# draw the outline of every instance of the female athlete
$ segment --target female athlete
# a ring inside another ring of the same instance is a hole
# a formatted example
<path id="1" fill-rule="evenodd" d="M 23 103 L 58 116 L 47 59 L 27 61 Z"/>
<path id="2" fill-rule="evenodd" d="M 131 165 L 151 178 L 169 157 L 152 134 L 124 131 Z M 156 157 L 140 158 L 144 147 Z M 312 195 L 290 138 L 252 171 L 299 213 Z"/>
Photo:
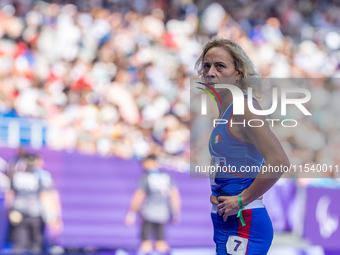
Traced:
<path id="1" fill-rule="evenodd" d="M 272 224 L 262 200 L 262 195 L 275 184 L 281 176 L 282 172 L 253 173 L 249 175 L 240 171 L 249 165 L 248 169 L 259 169 L 270 166 L 289 166 L 289 161 L 280 143 L 267 124 L 259 127 L 252 127 L 247 124 L 250 119 L 260 119 L 266 124 L 266 117 L 253 114 L 248 108 L 247 99 L 247 87 L 252 86 L 255 91 L 260 77 L 255 71 L 253 63 L 238 44 L 230 40 L 216 37 L 205 45 L 201 55 L 196 63 L 196 68 L 203 79 L 207 89 L 214 90 L 220 97 L 222 104 L 218 104 L 219 110 L 219 119 L 224 119 L 228 121 L 226 125 L 219 124 L 214 127 L 209 143 L 209 149 L 212 159 L 212 165 L 223 167 L 228 170 L 224 173 L 219 172 L 210 177 L 212 193 L 210 200 L 212 204 L 212 210 L 211 215 L 214 228 L 214 240 L 216 244 L 216 255 L 230 254 L 235 255 L 262 255 L 268 253 L 273 237 L 273 231 Z M 233 115 L 233 96 L 229 89 L 215 88 L 217 83 L 232 84 L 242 90 L 244 95 L 244 115 Z M 254 97 L 252 101 L 255 109 L 262 109 Z M 230 165 L 237 171 L 229 171 Z"/>

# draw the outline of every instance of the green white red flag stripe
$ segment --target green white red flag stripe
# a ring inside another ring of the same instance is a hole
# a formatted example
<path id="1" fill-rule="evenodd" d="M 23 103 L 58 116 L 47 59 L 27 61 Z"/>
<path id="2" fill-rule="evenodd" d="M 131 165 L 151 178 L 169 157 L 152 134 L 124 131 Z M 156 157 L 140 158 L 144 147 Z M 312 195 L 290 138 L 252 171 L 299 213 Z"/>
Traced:
<path id="1" fill-rule="evenodd" d="M 218 135 L 214 138 L 213 143 L 214 145 L 220 142 L 221 142 L 221 135 Z"/>

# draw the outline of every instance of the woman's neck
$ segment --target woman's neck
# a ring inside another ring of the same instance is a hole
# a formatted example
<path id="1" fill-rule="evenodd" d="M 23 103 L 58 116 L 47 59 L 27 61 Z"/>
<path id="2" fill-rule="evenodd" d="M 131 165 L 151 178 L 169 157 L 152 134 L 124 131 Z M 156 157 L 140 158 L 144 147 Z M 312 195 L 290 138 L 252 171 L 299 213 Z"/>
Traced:
<path id="1" fill-rule="evenodd" d="M 224 89 L 218 92 L 222 102 L 222 106 L 219 101 L 220 100 L 215 100 L 219 103 L 217 103 L 219 112 L 219 118 L 220 118 L 224 111 L 230 106 L 233 101 L 232 93 L 227 89 Z"/>

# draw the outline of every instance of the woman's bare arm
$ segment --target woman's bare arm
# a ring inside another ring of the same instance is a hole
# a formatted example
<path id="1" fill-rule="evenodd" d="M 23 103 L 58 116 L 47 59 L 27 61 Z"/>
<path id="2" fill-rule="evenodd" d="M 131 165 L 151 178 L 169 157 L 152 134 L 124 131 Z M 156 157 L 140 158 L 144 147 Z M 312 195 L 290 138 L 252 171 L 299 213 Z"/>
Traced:
<path id="1" fill-rule="evenodd" d="M 251 127 L 247 125 L 243 130 L 244 134 L 251 142 L 265 159 L 266 161 L 264 165 L 266 167 L 270 165 L 273 166 L 285 166 L 289 167 L 289 161 L 280 143 L 267 124 L 265 117 L 256 115 L 250 112 L 247 106 L 245 106 L 245 116 L 238 115 L 234 115 L 236 121 L 241 122 L 244 118 L 247 124 L 249 119 L 259 119 L 263 120 L 265 124 L 261 127 Z M 242 204 L 247 205 L 262 195 L 273 186 L 282 175 L 283 171 L 269 173 L 271 172 L 262 173 L 260 172 L 253 182 L 242 195 Z M 222 197 L 218 198 L 219 203 L 218 208 L 224 212 L 224 221 L 230 215 L 236 214 L 239 209 L 238 199 L 239 195 L 238 196 Z M 260 106 L 255 102 L 253 107 L 260 108 Z"/>

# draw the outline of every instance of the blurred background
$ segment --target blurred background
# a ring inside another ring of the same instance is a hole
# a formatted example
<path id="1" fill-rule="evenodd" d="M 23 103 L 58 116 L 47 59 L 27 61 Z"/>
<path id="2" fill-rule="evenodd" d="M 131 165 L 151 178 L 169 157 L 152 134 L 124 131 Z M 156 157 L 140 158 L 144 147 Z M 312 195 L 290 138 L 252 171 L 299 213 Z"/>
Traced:
<path id="1" fill-rule="evenodd" d="M 11 230 L 18 220 L 18 215 L 12 214 L 8 199 L 13 176 L 28 169 L 32 160 L 35 169 L 39 169 L 39 182 L 48 194 L 52 219 L 59 219 L 48 225 L 49 218 L 45 218 L 44 249 L 53 254 L 82 252 L 92 254 L 134 254 L 139 245 L 140 219 L 131 227 L 125 226 L 124 221 L 129 209 L 130 201 L 143 172 L 141 161 L 150 154 L 155 154 L 160 168 L 172 177 L 181 195 L 181 215 L 179 224 L 166 227 L 166 238 L 174 254 L 214 254 L 214 249 L 209 200 L 210 193 L 209 180 L 190 178 L 190 78 L 198 78 L 194 65 L 204 44 L 213 36 L 218 35 L 234 40 L 240 44 L 253 61 L 260 75 L 265 78 L 322 78 L 312 84 L 312 94 L 317 96 L 312 106 L 313 120 L 301 122 L 304 129 L 298 129 L 282 142 L 291 159 L 296 163 L 325 162 L 340 166 L 340 107 L 340 85 L 336 78 L 340 78 L 340 1 L 320 0 L 264 0 L 212 1 L 206 0 L 74 0 L 64 1 L 0 0 L 0 169 L 1 205 L 0 244 L 4 254 L 14 252 Z M 340 254 L 340 206 L 337 200 L 340 194 L 340 182 L 335 176 L 329 175 L 322 179 L 282 179 L 265 195 L 265 201 L 276 234 L 269 254 Z M 322 120 L 325 116 L 333 121 L 331 126 Z M 27 208 L 33 208 L 32 201 L 27 201 Z M 308 129 L 308 136 L 301 136 Z M 327 82 L 331 76 L 333 82 Z"/>

